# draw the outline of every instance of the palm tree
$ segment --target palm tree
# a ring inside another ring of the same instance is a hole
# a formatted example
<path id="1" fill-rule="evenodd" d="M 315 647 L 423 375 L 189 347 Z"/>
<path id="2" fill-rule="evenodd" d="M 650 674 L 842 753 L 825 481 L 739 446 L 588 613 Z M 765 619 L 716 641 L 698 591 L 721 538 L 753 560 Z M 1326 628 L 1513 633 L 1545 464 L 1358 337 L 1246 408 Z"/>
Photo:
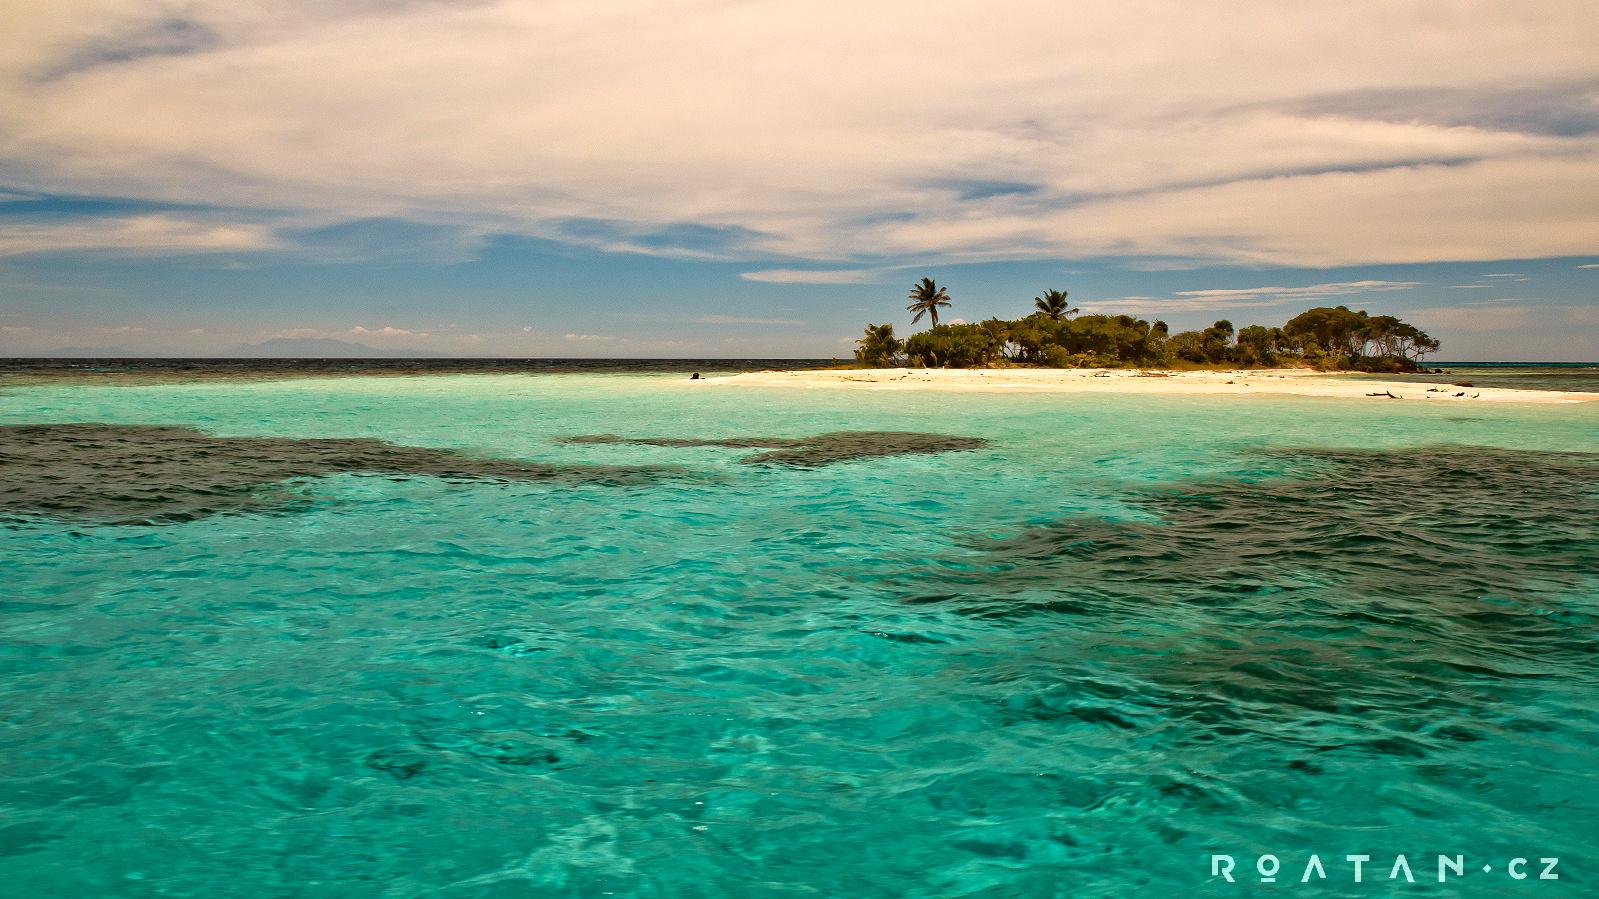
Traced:
<path id="1" fill-rule="evenodd" d="M 908 296 L 912 301 L 907 307 L 907 311 L 916 313 L 912 321 L 913 325 L 920 321 L 924 314 L 930 314 L 933 328 L 938 326 L 938 308 L 942 306 L 946 307 L 951 304 L 946 288 L 940 287 L 930 278 L 924 277 L 918 284 L 914 285 Z"/>
<path id="2" fill-rule="evenodd" d="M 1035 297 L 1035 307 L 1052 319 L 1057 321 L 1080 311 L 1077 307 L 1068 308 L 1067 303 L 1068 291 L 1050 289 L 1045 291 L 1043 297 Z"/>

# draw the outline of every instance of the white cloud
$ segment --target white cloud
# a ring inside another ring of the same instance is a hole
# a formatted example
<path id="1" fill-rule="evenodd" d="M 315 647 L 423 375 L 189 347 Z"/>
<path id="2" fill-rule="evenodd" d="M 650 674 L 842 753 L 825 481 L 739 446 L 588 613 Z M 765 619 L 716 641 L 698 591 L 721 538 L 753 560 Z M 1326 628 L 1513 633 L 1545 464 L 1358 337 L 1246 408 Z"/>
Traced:
<path id="1" fill-rule="evenodd" d="M 1081 307 L 1086 314 L 1163 314 L 1198 311 L 1250 308 L 1264 308 L 1282 305 L 1282 301 L 1273 300 L 1235 301 L 1222 303 L 1201 299 L 1187 298 L 1121 297 L 1112 299 L 1082 302 Z"/>
<path id="2" fill-rule="evenodd" d="M 361 326 L 355 326 L 350 329 L 348 333 L 361 338 L 430 338 L 434 336 L 431 332 L 406 329 L 388 326 L 372 329 Z"/>
<path id="3" fill-rule="evenodd" d="M 1175 292 L 1172 297 L 1164 298 L 1137 296 L 1095 301 L 1086 299 L 1081 306 L 1088 312 L 1129 312 L 1168 313 L 1211 310 L 1272 307 L 1292 302 L 1302 302 L 1383 292 L 1404 291 L 1418 286 L 1419 282 L 1404 282 L 1377 280 L 1363 280 L 1348 282 L 1332 282 L 1298 287 L 1267 286 L 1240 288 L 1195 289 Z"/>
<path id="4" fill-rule="evenodd" d="M 688 0 L 550 0 L 538 3 L 240 3 L 235 0 L 61 0 L 7 5 L 0 22 L 9 39 L 0 66 L 0 159 L 15 190 L 119 196 L 259 209 L 330 221 L 397 216 L 483 233 L 508 232 L 674 256 L 753 259 L 996 259 L 1101 255 L 1174 256 L 1305 266 L 1586 255 L 1599 243 L 1599 137 L 1510 121 L 1391 116 L 1382 104 L 1333 99 L 1549 85 L 1579 94 L 1599 76 L 1599 22 L 1587 0 L 1488 4 L 1448 0 L 1422 6 L 1358 0 L 1339 6 L 1205 0 L 1148 10 L 1113 0 L 1017 0 L 1000 13 L 978 0 L 873 3 Z M 129 246 L 130 238 L 41 225 L 22 239 L 8 233 L 0 251 Z M 142 252 L 272 245 L 256 225 L 239 230 L 131 240 Z M 679 224 L 707 225 L 728 239 L 669 230 Z M 608 231 L 571 229 L 572 220 L 614 223 Z"/>
<path id="5" fill-rule="evenodd" d="M 716 325 L 751 325 L 774 326 L 794 326 L 805 325 L 804 321 L 788 319 L 774 319 L 718 315 L 702 315 L 693 320 L 698 323 Z"/>
<path id="6" fill-rule="evenodd" d="M 613 335 L 568 333 L 563 336 L 563 341 L 570 343 L 603 345 L 610 350 L 625 348 L 628 353 L 640 353 L 665 352 L 675 354 L 690 350 L 703 351 L 705 344 L 685 340 L 671 339 L 637 339 Z"/>
<path id="7" fill-rule="evenodd" d="M 1176 292 L 1176 296 L 1200 299 L 1217 302 L 1236 300 L 1272 299 L 1284 302 L 1292 300 L 1324 298 L 1378 292 L 1403 291 L 1417 286 L 1419 282 L 1397 282 L 1377 280 L 1362 280 L 1351 282 L 1336 282 L 1296 287 L 1265 286 L 1261 287 L 1190 290 Z"/>
<path id="8" fill-rule="evenodd" d="M 26 221 L 10 223 L 0 233 L 0 256 L 59 250 L 95 250 L 138 253 L 161 252 L 231 252 L 264 250 L 278 245 L 276 239 L 266 227 L 249 224 L 222 224 L 184 219 L 170 214 L 151 214 L 135 216 L 91 218 L 43 223 Z"/>
<path id="9" fill-rule="evenodd" d="M 789 284 L 853 284 L 874 283 L 882 280 L 883 272 L 877 269 L 819 270 L 791 269 L 767 269 L 741 273 L 740 278 L 748 281 Z"/>
<path id="10" fill-rule="evenodd" d="M 1473 283 L 1454 285 L 1448 285 L 1448 289 L 1476 289 L 1497 288 L 1509 283 L 1525 282 L 1529 280 L 1528 276 L 1512 273 L 1496 273 L 1483 275 L 1481 279 Z"/>

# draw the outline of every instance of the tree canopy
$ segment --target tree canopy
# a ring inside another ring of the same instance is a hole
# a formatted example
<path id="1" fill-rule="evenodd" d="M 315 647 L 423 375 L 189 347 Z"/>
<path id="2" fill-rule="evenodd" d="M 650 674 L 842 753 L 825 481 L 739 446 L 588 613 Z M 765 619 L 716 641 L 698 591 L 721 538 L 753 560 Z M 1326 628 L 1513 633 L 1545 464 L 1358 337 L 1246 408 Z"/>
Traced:
<path id="1" fill-rule="evenodd" d="M 854 355 L 861 364 L 878 367 L 906 364 L 922 367 L 981 367 L 1007 365 L 1062 367 L 1152 366 L 1177 364 L 1255 366 L 1302 364 L 1326 368 L 1378 371 L 1415 370 L 1423 355 L 1438 350 L 1440 342 L 1398 317 L 1351 310 L 1344 306 L 1313 308 L 1297 315 L 1281 327 L 1252 324 L 1236 329 L 1230 320 L 1218 320 L 1205 329 L 1171 333 L 1164 321 L 1150 322 L 1127 315 L 1092 314 L 1069 318 L 1079 310 L 1067 307 L 1065 290 L 1050 290 L 1033 300 L 1036 311 L 1016 320 L 991 319 L 976 323 L 938 324 L 938 309 L 950 305 L 947 289 L 924 277 L 910 292 L 912 324 L 929 314 L 934 326 L 900 341 L 889 324 L 868 325 Z"/>
<path id="2" fill-rule="evenodd" d="M 1055 321 L 1077 313 L 1078 308 L 1069 308 L 1067 300 L 1068 291 L 1050 289 L 1034 299 L 1035 308 Z"/>
<path id="3" fill-rule="evenodd" d="M 919 322 L 924 314 L 929 314 L 933 328 L 938 328 L 939 308 L 950 306 L 950 299 L 946 289 L 937 285 L 931 278 L 924 277 L 918 284 L 914 285 L 908 296 L 911 302 L 907 307 L 907 311 L 916 313 L 912 320 L 912 324 Z"/>

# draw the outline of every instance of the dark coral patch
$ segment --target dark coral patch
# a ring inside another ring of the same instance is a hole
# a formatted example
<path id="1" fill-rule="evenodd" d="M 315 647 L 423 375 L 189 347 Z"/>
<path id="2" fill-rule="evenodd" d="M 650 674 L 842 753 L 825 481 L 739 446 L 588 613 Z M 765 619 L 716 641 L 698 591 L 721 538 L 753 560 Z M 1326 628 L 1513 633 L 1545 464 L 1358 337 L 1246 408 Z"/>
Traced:
<path id="1" fill-rule="evenodd" d="M 678 470 L 664 467 L 561 465 L 480 457 L 453 451 L 396 445 L 373 439 L 301 439 L 262 437 L 219 437 L 184 427 L 102 424 L 0 425 L 0 516 L 27 515 L 120 523 L 181 522 L 229 512 L 282 511 L 296 501 L 279 486 L 288 479 L 342 473 L 365 473 L 394 477 L 425 476 L 452 479 L 615 485 L 651 483 Z"/>
<path id="2" fill-rule="evenodd" d="M 1392 450 L 1267 450 L 1256 456 L 1277 472 L 1272 477 L 1193 481 L 1139 489 L 1126 499 L 1145 514 L 1139 521 L 1069 517 L 908 566 L 891 583 L 888 594 L 907 604 L 1035 628 L 1041 615 L 1052 619 L 1038 651 L 1060 661 L 1061 683 L 1041 693 L 1017 696 L 1002 705 L 1006 723 L 1072 719 L 1124 729 L 1175 719 L 1201 724 L 1205 740 L 1234 735 L 1315 745 L 1333 721 L 1371 736 L 1323 749 L 1413 760 L 1465 740 L 1485 721 L 1509 721 L 1517 692 L 1590 670 L 1599 654 L 1599 613 L 1593 604 L 1593 574 L 1599 567 L 1599 454 L 1426 445 Z M 1136 671 L 1136 676 L 1105 681 L 1102 670 Z"/>
<path id="3" fill-rule="evenodd" d="M 797 467 L 813 467 L 872 458 L 976 450 L 989 442 L 981 438 L 917 432 L 877 431 L 839 431 L 803 438 L 754 437 L 715 439 L 666 438 L 633 438 L 607 434 L 574 436 L 562 439 L 567 443 L 636 445 L 670 447 L 712 447 L 767 450 L 742 458 L 742 464 L 770 464 Z"/>
<path id="4" fill-rule="evenodd" d="M 914 604 L 947 603 L 987 618 L 1041 611 L 1079 614 L 1145 606 L 1152 595 L 1175 595 L 1212 606 L 1265 602 L 1264 597 L 1323 590 L 1331 582 L 1355 597 L 1383 596 L 1408 605 L 1424 593 L 1436 597 L 1508 596 L 1527 579 L 1569 579 L 1572 561 L 1584 559 L 1586 571 L 1599 567 L 1599 492 L 1599 454 L 1433 445 L 1392 450 L 1263 450 L 1256 453 L 1282 472 L 1276 477 L 1230 481 L 1193 481 L 1143 488 L 1125 498 L 1148 515 L 1142 522 L 1072 517 L 1026 529 L 1008 538 L 978 541 L 969 553 L 907 581 L 902 600 Z M 1432 580 L 1413 582 L 1417 571 L 1429 572 Z M 1581 583 L 1565 586 L 1580 594 Z"/>

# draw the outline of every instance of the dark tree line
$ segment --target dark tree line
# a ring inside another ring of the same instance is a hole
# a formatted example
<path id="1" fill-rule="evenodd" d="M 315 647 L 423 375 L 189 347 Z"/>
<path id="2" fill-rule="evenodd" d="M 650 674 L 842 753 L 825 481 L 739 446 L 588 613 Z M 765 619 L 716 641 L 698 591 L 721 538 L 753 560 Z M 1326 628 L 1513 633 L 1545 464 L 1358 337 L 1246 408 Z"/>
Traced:
<path id="1" fill-rule="evenodd" d="M 1280 328 L 1251 325 L 1236 330 L 1230 321 L 1220 320 L 1208 328 L 1171 334 L 1163 321 L 1150 322 L 1127 315 L 1073 315 L 1078 311 L 1066 305 L 1066 291 L 1047 291 L 1034 302 L 1038 311 L 1017 320 L 990 319 L 979 323 L 937 324 L 936 311 L 949 305 L 948 291 L 925 278 L 912 290 L 909 311 L 933 314 L 934 327 L 903 340 L 895 337 L 892 324 L 869 324 L 854 353 L 858 362 L 871 367 L 981 367 L 1007 364 L 1059 367 L 1155 366 L 1176 364 L 1254 366 L 1301 364 L 1327 368 L 1374 371 L 1415 371 L 1422 356 L 1439 348 L 1439 341 L 1396 317 L 1351 310 L 1344 306 L 1312 308 L 1294 317 Z"/>

